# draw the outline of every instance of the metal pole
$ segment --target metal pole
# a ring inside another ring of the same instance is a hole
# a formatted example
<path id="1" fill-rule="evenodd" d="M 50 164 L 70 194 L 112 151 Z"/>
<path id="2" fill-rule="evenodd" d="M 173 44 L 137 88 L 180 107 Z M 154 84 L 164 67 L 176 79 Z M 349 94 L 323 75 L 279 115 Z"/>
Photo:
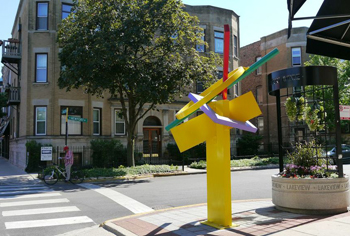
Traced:
<path id="1" fill-rule="evenodd" d="M 67 146 L 68 132 L 68 106 L 66 109 L 66 127 L 65 131 L 66 131 L 65 141 L 65 145 Z"/>
<path id="2" fill-rule="evenodd" d="M 336 148 L 337 164 L 339 176 L 339 178 L 342 178 L 343 176 L 343 161 L 341 157 L 339 160 L 340 155 L 342 155 L 341 142 L 341 128 L 340 121 L 339 102 L 339 92 L 337 79 L 335 83 L 333 86 L 333 92 L 335 115 L 336 135 Z"/>
<path id="3" fill-rule="evenodd" d="M 283 165 L 283 157 L 282 140 L 282 128 L 281 115 L 280 98 L 280 90 L 277 90 L 276 93 L 276 106 L 277 114 L 278 138 L 279 156 L 279 171 L 282 172 L 284 168 Z"/>

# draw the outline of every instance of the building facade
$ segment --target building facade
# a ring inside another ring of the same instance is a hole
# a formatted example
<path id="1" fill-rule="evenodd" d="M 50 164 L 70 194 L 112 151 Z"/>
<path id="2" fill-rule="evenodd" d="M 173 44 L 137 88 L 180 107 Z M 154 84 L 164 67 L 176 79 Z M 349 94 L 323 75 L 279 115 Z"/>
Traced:
<path id="1" fill-rule="evenodd" d="M 241 48 L 240 54 L 241 56 L 241 66 L 249 66 L 275 48 L 277 48 L 280 52 L 279 54 L 261 67 L 254 73 L 250 75 L 241 83 L 242 89 L 242 93 L 252 91 L 256 98 L 262 112 L 262 115 L 252 120 L 252 123 L 258 127 L 258 134 L 263 137 L 259 151 L 263 153 L 278 153 L 277 117 L 276 104 L 276 100 L 275 96 L 270 96 L 268 92 L 268 75 L 275 71 L 293 67 L 301 66 L 309 59 L 309 55 L 306 52 L 306 34 L 308 27 L 292 28 L 291 36 L 288 40 L 288 34 L 287 29 L 282 30 L 267 36 L 263 37 L 258 41 Z M 297 131 L 289 131 L 283 128 L 284 136 L 289 135 L 285 132 L 296 132 L 300 139 L 303 139 L 305 132 L 306 126 Z M 293 93 L 293 88 L 289 88 L 290 91 L 286 90 L 289 94 Z M 283 97 L 280 103 L 284 103 Z M 282 126 L 286 126 L 286 124 L 282 124 Z"/>
<path id="2" fill-rule="evenodd" d="M 45 1 L 27 0 L 21 0 L 17 12 L 12 31 L 12 39 L 4 40 L 2 47 L 2 62 L 5 66 L 2 69 L 4 84 L 9 95 L 7 116 L 2 120 L 0 131 L 3 137 L 3 156 L 9 158 L 12 163 L 24 169 L 27 163 L 26 143 L 32 140 L 44 144 L 50 144 L 58 148 L 58 153 L 65 144 L 66 130 L 66 111 L 71 116 L 79 120 L 87 119 L 87 122 L 68 120 L 68 146 L 89 146 L 92 139 L 118 139 L 126 146 L 126 139 L 125 122 L 117 116 L 121 108 L 120 102 L 109 97 L 99 98 L 85 93 L 81 88 L 70 92 L 58 88 L 57 84 L 60 72 L 60 63 L 58 57 L 59 48 L 56 42 L 58 27 L 62 19 L 69 15 L 73 4 L 73 0 L 49 0 Z M 210 6 L 186 6 L 185 10 L 191 15 L 196 15 L 199 19 L 205 34 L 204 39 L 209 45 L 209 49 L 197 44 L 197 50 L 205 55 L 210 49 L 221 55 L 223 51 L 223 38 L 224 24 L 229 24 L 231 33 L 229 70 L 231 71 L 238 67 L 239 49 L 239 16 L 233 11 Z M 189 100 L 185 97 L 170 104 L 159 105 L 156 110 L 149 111 L 138 123 L 136 137 L 136 149 L 143 154 L 143 158 L 152 157 L 161 157 L 166 147 L 167 143 L 174 142 L 170 133 L 164 128 L 175 119 L 176 112 Z M 229 99 L 240 92 L 240 85 L 230 89 Z M 199 83 L 188 89 L 199 93 L 204 87 Z M 79 162 L 87 162 L 81 156 L 85 154 L 75 151 Z"/>

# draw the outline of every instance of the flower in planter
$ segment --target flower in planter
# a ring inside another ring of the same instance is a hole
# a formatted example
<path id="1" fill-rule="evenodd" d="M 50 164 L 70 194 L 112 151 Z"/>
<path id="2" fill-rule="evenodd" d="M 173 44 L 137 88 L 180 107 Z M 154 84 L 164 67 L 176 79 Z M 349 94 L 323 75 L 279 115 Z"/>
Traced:
<path id="1" fill-rule="evenodd" d="M 315 139 L 309 142 L 299 143 L 296 144 L 294 152 L 288 153 L 288 157 L 292 163 L 286 165 L 284 171 L 280 175 L 281 177 L 286 178 L 323 178 L 332 177 L 332 172 L 334 173 L 336 169 L 336 166 L 326 165 L 326 160 L 321 157 L 321 146 L 316 144 Z"/>

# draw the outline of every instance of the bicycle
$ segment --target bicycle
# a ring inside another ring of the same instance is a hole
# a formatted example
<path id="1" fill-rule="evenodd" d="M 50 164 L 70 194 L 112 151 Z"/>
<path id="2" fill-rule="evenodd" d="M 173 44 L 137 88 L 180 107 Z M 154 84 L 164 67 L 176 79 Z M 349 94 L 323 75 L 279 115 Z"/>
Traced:
<path id="1" fill-rule="evenodd" d="M 53 164 L 53 168 L 54 167 L 48 174 L 44 174 L 44 178 L 43 179 L 45 183 L 49 185 L 53 185 L 57 183 L 59 179 L 60 176 L 63 176 L 65 180 L 66 178 L 66 173 L 63 169 L 62 171 L 57 164 Z M 78 184 L 83 182 L 84 178 L 83 174 L 80 171 L 74 170 L 72 171 L 71 172 L 71 176 L 69 181 L 74 184 Z"/>

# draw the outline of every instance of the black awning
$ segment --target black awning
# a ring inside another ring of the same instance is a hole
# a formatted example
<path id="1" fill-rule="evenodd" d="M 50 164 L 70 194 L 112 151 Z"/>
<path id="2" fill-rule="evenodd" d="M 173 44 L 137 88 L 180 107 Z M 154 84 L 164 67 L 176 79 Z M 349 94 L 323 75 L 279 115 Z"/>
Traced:
<path id="1" fill-rule="evenodd" d="M 287 0 L 287 6 L 289 13 L 288 30 L 288 38 L 290 37 L 292 26 L 292 21 L 295 15 L 302 6 L 306 1 L 307 0 Z"/>
<path id="2" fill-rule="evenodd" d="M 10 122 L 8 121 L 10 120 L 3 120 L 0 125 L 0 137 L 2 137 L 5 133 L 5 132 L 7 129 Z"/>
<path id="3" fill-rule="evenodd" d="M 308 53 L 315 54 L 343 59 L 350 60 L 350 0 L 325 0 L 320 8 L 320 9 L 310 27 L 307 33 L 307 45 L 306 52 Z"/>

